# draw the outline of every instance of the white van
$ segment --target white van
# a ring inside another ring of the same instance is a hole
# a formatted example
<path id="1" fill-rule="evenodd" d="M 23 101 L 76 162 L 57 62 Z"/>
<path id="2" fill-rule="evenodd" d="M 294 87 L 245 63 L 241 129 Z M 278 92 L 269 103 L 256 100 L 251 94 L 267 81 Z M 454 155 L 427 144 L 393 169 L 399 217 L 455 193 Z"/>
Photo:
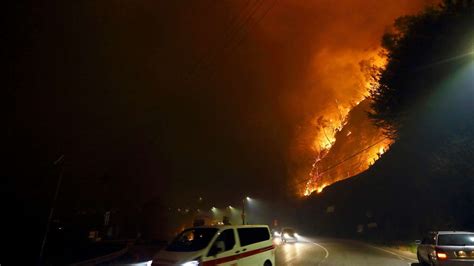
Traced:
<path id="1" fill-rule="evenodd" d="M 189 228 L 180 233 L 167 247 L 162 250 L 154 257 L 152 265 L 186 265 L 184 266 L 199 265 L 205 266 L 212 265 L 233 265 L 270 266 L 275 265 L 275 250 L 269 228 L 265 225 L 240 225 L 236 226 L 228 225 L 226 226 L 206 226 Z"/>

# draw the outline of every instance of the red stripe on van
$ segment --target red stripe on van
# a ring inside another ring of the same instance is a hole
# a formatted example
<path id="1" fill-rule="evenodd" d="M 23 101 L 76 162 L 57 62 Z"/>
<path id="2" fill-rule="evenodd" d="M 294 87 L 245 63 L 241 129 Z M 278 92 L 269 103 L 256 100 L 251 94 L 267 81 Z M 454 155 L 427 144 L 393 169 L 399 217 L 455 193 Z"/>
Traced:
<path id="1" fill-rule="evenodd" d="M 235 260 L 236 260 L 251 256 L 268 251 L 269 251 L 275 248 L 273 245 L 267 247 L 254 250 L 243 253 L 230 256 L 213 260 L 209 261 L 203 262 L 203 266 L 211 266 L 220 264 Z"/>

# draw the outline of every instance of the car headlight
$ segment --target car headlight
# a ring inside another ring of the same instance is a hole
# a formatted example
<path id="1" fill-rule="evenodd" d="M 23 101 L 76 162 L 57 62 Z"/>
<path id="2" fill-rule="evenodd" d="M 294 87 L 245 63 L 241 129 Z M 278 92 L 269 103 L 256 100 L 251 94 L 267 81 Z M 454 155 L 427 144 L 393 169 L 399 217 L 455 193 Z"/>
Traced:
<path id="1" fill-rule="evenodd" d="M 289 236 L 289 234 L 285 233 L 284 236 L 286 238 L 290 237 Z"/>
<path id="2" fill-rule="evenodd" d="M 189 261 L 180 265 L 184 266 L 194 266 L 199 265 L 199 261 L 195 260 L 191 260 L 193 261 Z"/>
<path id="3" fill-rule="evenodd" d="M 280 233 L 275 231 L 274 234 L 274 236 L 280 236 Z"/>

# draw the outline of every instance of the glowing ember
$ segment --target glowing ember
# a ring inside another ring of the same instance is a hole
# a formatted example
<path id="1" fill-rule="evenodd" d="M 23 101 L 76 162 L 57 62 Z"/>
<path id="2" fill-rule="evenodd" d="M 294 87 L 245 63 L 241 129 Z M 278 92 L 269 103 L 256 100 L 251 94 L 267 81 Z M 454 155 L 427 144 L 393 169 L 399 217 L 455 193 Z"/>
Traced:
<path id="1" fill-rule="evenodd" d="M 318 192 L 316 193 L 321 193 L 323 190 L 327 185 L 328 184 L 324 184 L 322 185 L 319 187 L 318 187 L 316 191 Z"/>

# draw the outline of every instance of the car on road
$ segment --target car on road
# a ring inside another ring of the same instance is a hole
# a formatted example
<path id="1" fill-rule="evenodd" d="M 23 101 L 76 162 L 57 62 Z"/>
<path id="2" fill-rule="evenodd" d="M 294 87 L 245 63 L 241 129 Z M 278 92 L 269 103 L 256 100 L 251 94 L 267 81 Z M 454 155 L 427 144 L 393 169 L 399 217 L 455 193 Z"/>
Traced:
<path id="1" fill-rule="evenodd" d="M 186 229 L 177 236 L 166 248 L 162 250 L 154 257 L 152 265 L 162 266 L 163 265 L 184 265 L 188 266 L 195 265 L 227 265 L 270 266 L 275 265 L 275 249 L 269 227 L 265 225 L 224 225 L 222 226 L 202 226 Z"/>
<path id="2" fill-rule="evenodd" d="M 281 240 L 283 243 L 290 242 L 297 242 L 298 240 L 298 235 L 294 229 L 289 227 L 285 227 L 284 229 L 283 227 L 280 233 Z"/>
<path id="3" fill-rule="evenodd" d="M 454 231 L 438 231 L 436 232 L 431 232 L 420 241 L 417 250 L 417 256 L 420 264 L 425 265 L 465 265 L 474 266 L 474 232 Z"/>

